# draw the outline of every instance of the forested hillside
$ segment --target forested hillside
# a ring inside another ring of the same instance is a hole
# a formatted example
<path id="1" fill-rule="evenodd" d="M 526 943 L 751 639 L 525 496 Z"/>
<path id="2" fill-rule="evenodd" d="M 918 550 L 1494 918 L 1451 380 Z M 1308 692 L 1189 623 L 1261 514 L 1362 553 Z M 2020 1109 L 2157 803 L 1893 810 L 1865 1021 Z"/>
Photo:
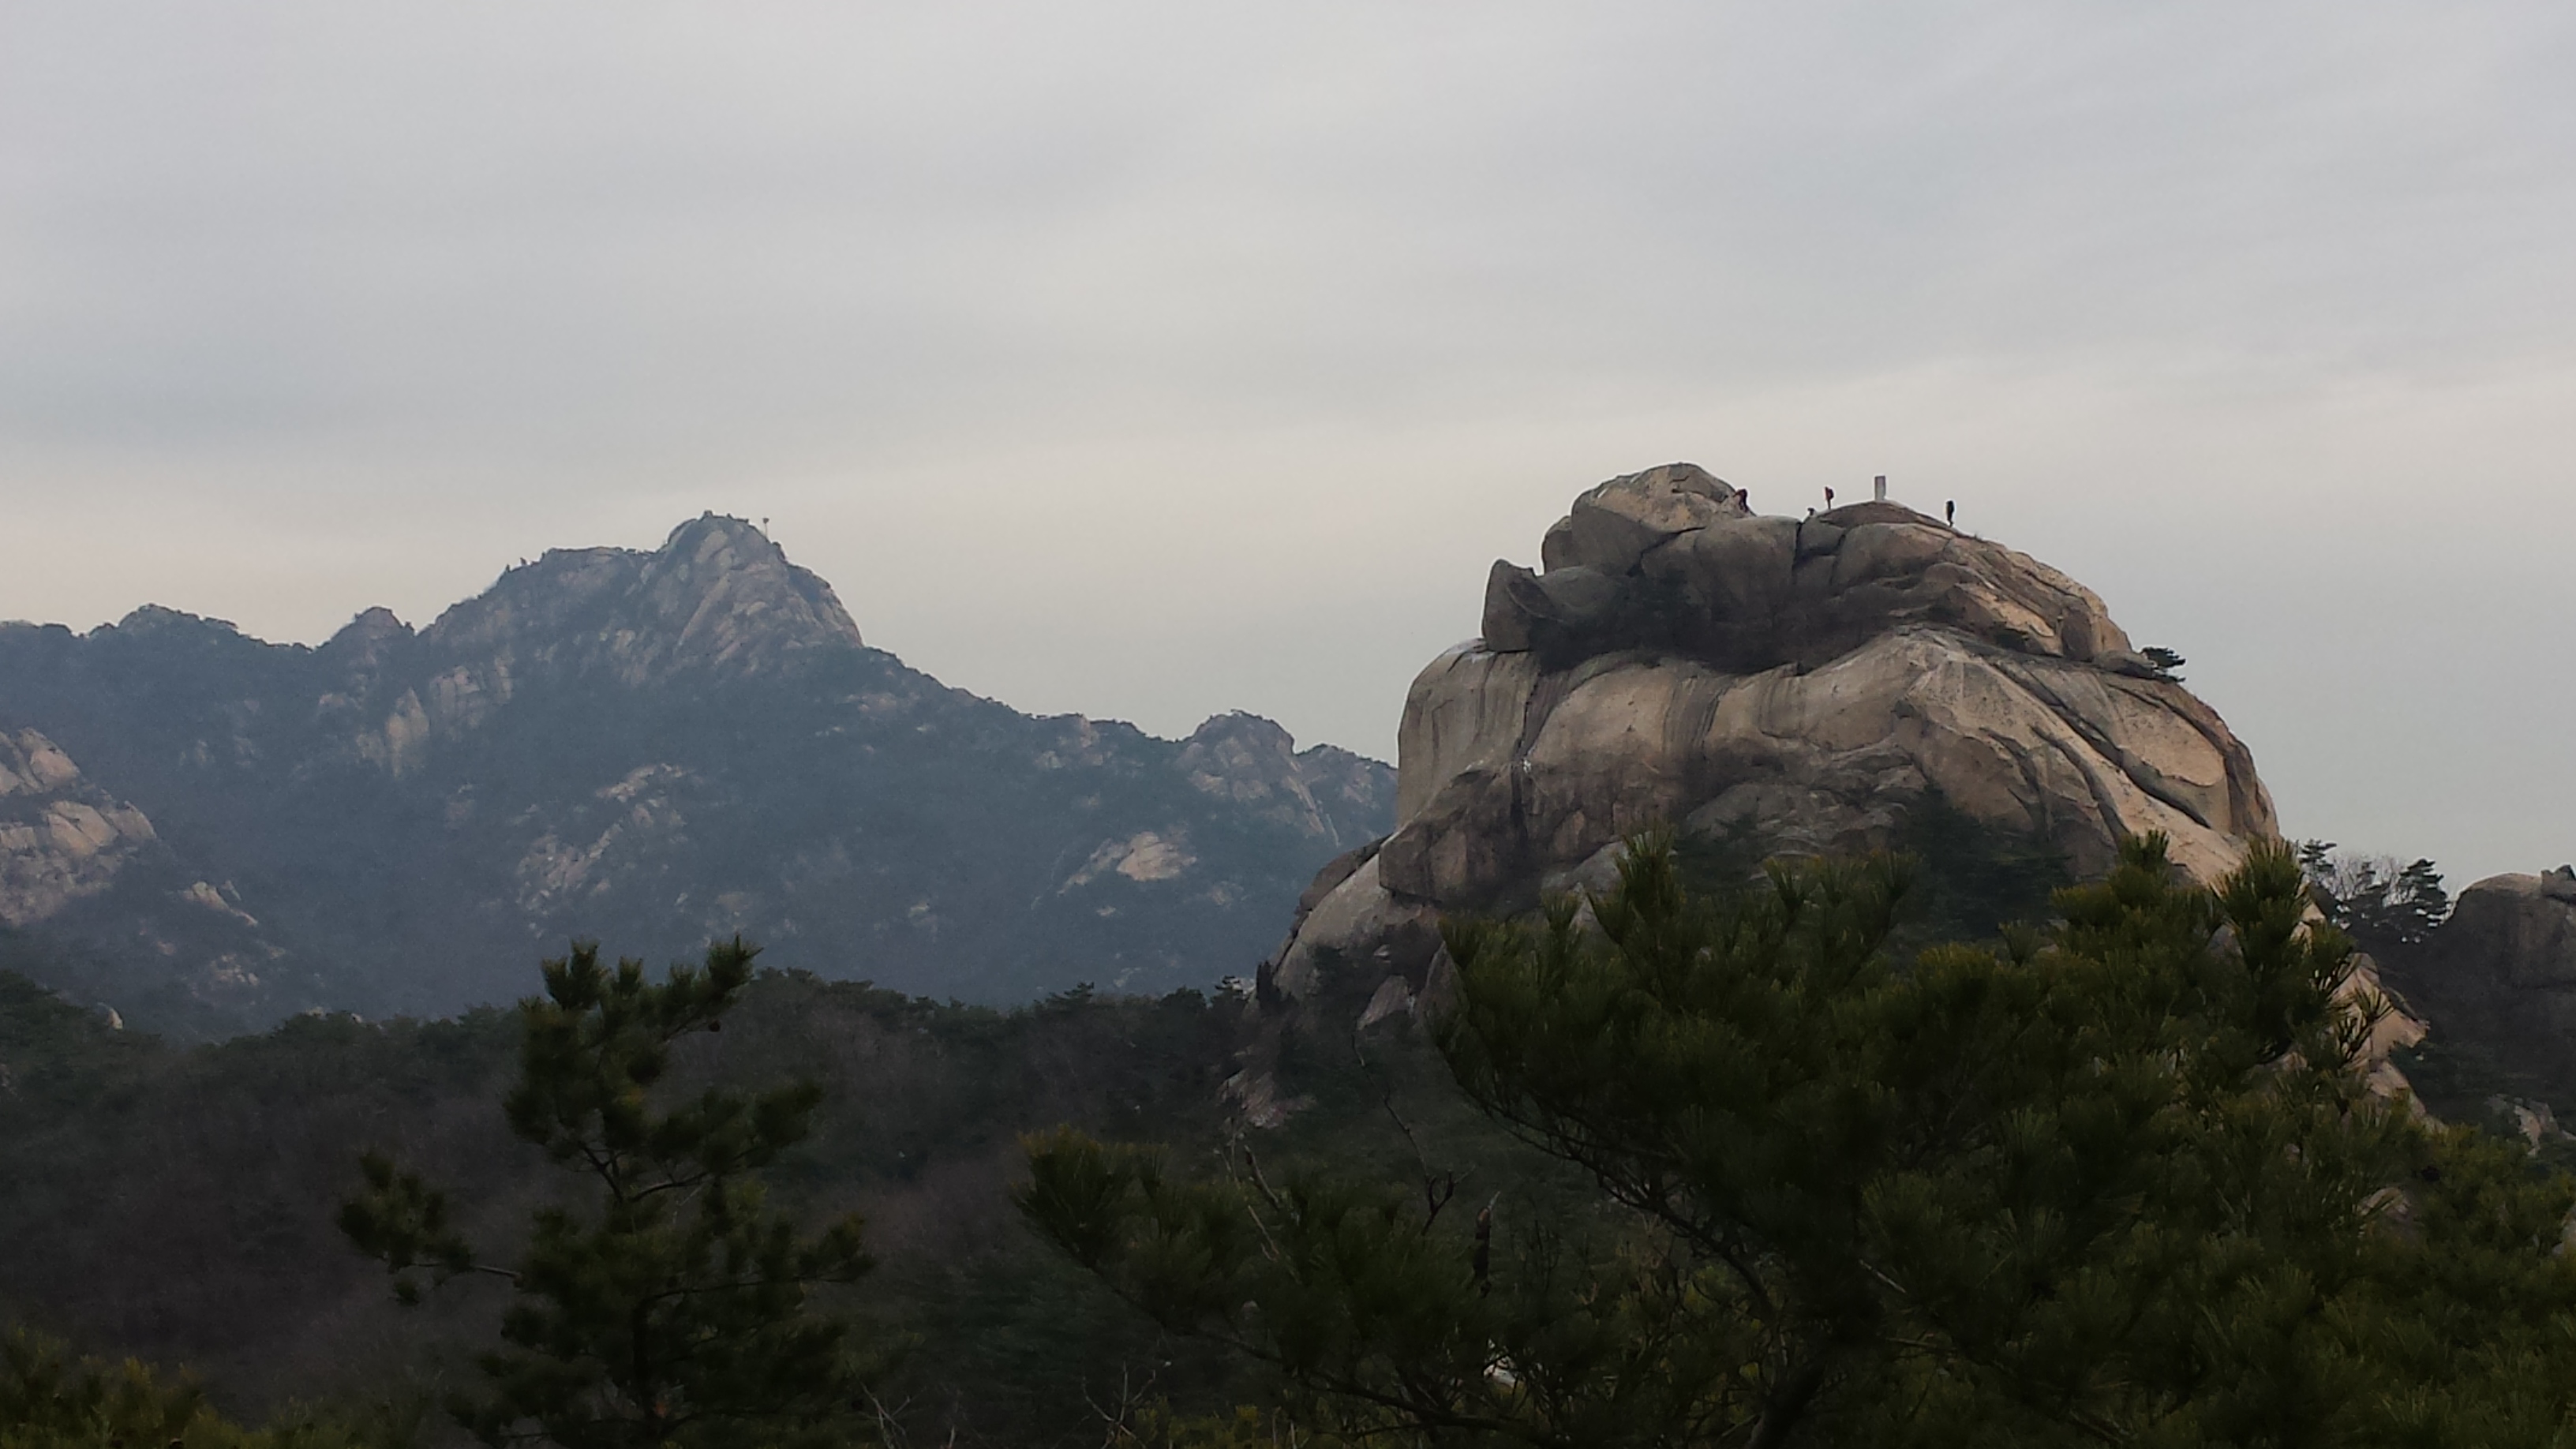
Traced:
<path id="1" fill-rule="evenodd" d="M 192 1049 L 116 1029 L 11 975 L 0 982 L 0 1239 L 0 1322 L 34 1326 L 86 1347 L 200 1370 L 225 1408 L 259 1418 L 295 1399 L 419 1407 L 473 1375 L 466 1350 L 487 1340 L 508 1295 L 492 1283 L 458 1283 L 416 1311 L 396 1306 L 384 1278 L 333 1226 L 340 1202 L 358 1193 L 360 1152 L 385 1149 L 441 1179 L 469 1209 L 465 1225 L 507 1243 L 524 1241 L 526 1211 L 552 1191 L 542 1154 L 511 1139 L 499 1103 L 517 1060 L 518 1013 L 493 1009 L 432 1023 L 303 1017 L 263 1035 Z M 1097 1132 L 1214 1143 L 1221 1081 L 1240 1030 L 1241 1006 L 1185 992 L 1156 1000 L 1068 994 L 1016 1011 L 942 1005 L 850 983 L 771 973 L 680 1065 L 688 1081 L 774 1082 L 808 1075 L 826 1092 L 815 1137 L 774 1175 L 775 1188 L 801 1213 L 864 1212 L 880 1271 L 837 1304 L 920 1341 L 889 1396 L 913 1401 L 916 1417 L 996 1443 L 1084 1443 L 1085 1395 L 1154 1375 L 1174 1349 L 1023 1233 L 1003 1192 L 1021 1168 L 1017 1134 L 1071 1120 Z"/>
<path id="2" fill-rule="evenodd" d="M 2304 925 L 2309 887 L 2276 846 L 2214 891 L 2180 879 L 2148 841 L 2108 880 L 2033 899 L 2063 867 L 1948 816 L 1917 828 L 1938 854 L 1748 869 L 1726 840 L 1648 847 L 1586 914 L 1455 925 L 1455 977 L 1432 1012 L 1382 1011 L 1370 963 L 1330 964 L 1303 1000 L 1062 994 L 1014 1011 L 943 1004 L 795 973 L 690 976 L 632 973 L 640 1017 L 549 967 L 551 1005 L 426 1023 L 314 1016 L 226 1044 L 178 1048 L 0 976 L 0 1209 L 0 1313 L 81 1346 L 200 1369 L 237 1418 L 321 1418 L 368 1443 L 452 1443 L 495 1367 L 496 1333 L 617 1376 L 621 1318 L 536 1338 L 531 1303 L 634 1291 L 685 1268 L 642 1257 L 588 1288 L 524 1275 L 569 1223 L 618 1221 L 608 1158 L 536 1150 L 556 1112 L 639 1162 L 666 1127 L 782 1087 L 786 1154 L 753 1163 L 783 1221 L 817 1227 L 856 1211 L 874 1267 L 773 1306 L 848 1324 L 860 1388 L 794 1441 L 1232 1447 L 1271 1442 L 1579 1445 L 1913 1443 L 2078 1444 L 2148 1432 L 2175 1444 L 2548 1444 L 2576 1391 L 2550 1346 L 2576 1326 L 2576 1272 L 2557 1248 L 2576 1185 L 2509 1140 L 2425 1122 L 2373 1087 L 2373 1000 L 2340 933 Z M 1284 1110 L 1256 1130 L 1226 1088 L 1252 1062 L 1267 1068 Z M 571 1406 L 575 1422 L 653 1423 L 674 1401 L 605 1397 Z"/>

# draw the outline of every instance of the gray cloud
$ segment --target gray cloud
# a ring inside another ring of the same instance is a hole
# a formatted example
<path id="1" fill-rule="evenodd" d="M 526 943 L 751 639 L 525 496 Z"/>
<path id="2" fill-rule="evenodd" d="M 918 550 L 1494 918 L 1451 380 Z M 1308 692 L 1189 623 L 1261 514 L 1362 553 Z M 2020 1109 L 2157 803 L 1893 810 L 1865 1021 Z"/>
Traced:
<path id="1" fill-rule="evenodd" d="M 767 516 L 790 551 L 836 581 L 872 638 L 951 680 L 1027 707 L 1125 715 L 1167 733 L 1235 705 L 1384 754 L 1410 671 L 1472 629 L 1484 563 L 1523 557 L 1574 490 L 1614 471 L 1692 456 L 1785 508 L 1873 473 L 2097 584 L 2135 633 L 2189 653 L 2192 678 L 2253 742 L 2294 830 L 2439 857 L 2465 875 L 2576 855 L 2576 771 L 2567 766 L 2575 414 L 2576 14 L 2549 3 L 1551 5 L 842 5 L 150 3 L 29 0 L 0 21 L 0 614 L 95 622 L 150 598 L 309 640 L 373 601 L 421 617 L 546 545 L 650 541 L 703 507 Z"/>

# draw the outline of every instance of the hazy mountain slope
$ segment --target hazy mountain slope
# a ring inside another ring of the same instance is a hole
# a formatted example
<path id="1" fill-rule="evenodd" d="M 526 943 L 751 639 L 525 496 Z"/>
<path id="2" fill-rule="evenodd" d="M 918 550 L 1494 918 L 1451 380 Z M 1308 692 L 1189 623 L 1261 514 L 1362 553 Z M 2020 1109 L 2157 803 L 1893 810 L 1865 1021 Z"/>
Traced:
<path id="1" fill-rule="evenodd" d="M 562 550 L 515 569 L 420 632 L 372 609 L 319 648 L 262 643 L 219 622 L 152 607 L 81 636 L 56 626 L 0 625 L 0 729 L 37 729 L 103 793 L 137 810 L 172 863 L 154 900 L 204 882 L 278 953 L 264 970 L 215 969 L 215 953 L 168 939 L 140 945 L 201 1004 L 248 1021 L 318 1004 L 367 1011 L 441 1011 L 524 992 L 535 959 L 579 935 L 658 958 L 736 931 L 770 946 L 770 962 L 965 999 L 1015 1000 L 1086 979 L 1145 991 L 1252 970 L 1318 864 L 1392 824 L 1392 771 L 1331 747 L 1297 752 L 1283 730 L 1247 715 L 1220 716 L 1180 743 L 1080 717 L 1035 718 L 946 686 L 866 644 L 829 588 L 745 522 L 709 516 L 682 526 L 659 551 Z M 111 922 L 29 908 L 13 924 L 132 964 L 139 946 L 119 939 Z"/>

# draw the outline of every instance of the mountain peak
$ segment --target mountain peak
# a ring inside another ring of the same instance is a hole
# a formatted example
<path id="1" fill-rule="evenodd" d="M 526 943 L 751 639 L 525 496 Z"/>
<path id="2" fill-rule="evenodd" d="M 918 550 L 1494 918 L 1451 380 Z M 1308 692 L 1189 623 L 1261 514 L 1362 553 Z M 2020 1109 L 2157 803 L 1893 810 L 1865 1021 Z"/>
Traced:
<path id="1" fill-rule="evenodd" d="M 317 652 L 323 657 L 359 669 L 374 668 L 382 663 L 390 650 L 397 648 L 415 635 L 413 629 L 388 608 L 377 606 L 365 609 L 322 644 Z"/>
<path id="2" fill-rule="evenodd" d="M 864 640 L 827 582 L 792 564 L 774 541 L 746 520 L 708 512 L 675 528 L 660 550 L 644 560 L 639 581 L 640 599 L 664 628 L 677 628 L 677 652 L 717 665 L 774 645 L 791 648 L 838 644 L 856 647 Z"/>
<path id="3" fill-rule="evenodd" d="M 708 555 L 718 550 L 737 550 L 748 556 L 772 555 L 783 561 L 783 551 L 761 528 L 742 518 L 707 511 L 674 527 L 657 553 L 660 557 Z"/>
<path id="4" fill-rule="evenodd" d="M 740 673 L 760 672 L 803 650 L 863 647 L 861 634 L 826 582 L 790 562 L 777 544 L 746 520 L 710 513 L 680 524 L 654 552 L 612 548 L 550 550 L 535 562 L 510 569 L 485 593 L 447 610 L 421 637 L 441 654 L 494 659 L 508 669 L 539 661 L 582 668 L 601 667 L 633 685 L 697 667 Z"/>
<path id="5" fill-rule="evenodd" d="M 1214 747 L 1229 741 L 1239 741 L 1249 750 L 1274 752 L 1282 759 L 1292 758 L 1295 753 L 1293 736 L 1281 725 L 1263 716 L 1239 710 L 1212 715 L 1202 722 L 1184 741 L 1185 745 Z"/>
<path id="6" fill-rule="evenodd" d="M 1184 741 L 1177 764 L 1198 791 L 1242 805 L 1269 819 L 1293 825 L 1307 835 L 1345 847 L 1376 832 L 1363 824 L 1381 818 L 1389 804 L 1383 766 L 1326 745 L 1298 751 L 1291 733 L 1273 720 L 1239 710 L 1209 717 Z"/>

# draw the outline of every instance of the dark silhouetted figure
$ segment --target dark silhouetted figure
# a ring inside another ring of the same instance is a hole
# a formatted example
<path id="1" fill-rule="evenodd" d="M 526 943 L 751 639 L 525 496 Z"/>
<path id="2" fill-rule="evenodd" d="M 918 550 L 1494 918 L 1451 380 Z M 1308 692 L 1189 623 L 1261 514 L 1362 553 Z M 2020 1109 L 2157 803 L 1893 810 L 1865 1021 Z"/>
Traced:
<path id="1" fill-rule="evenodd" d="M 1954 500 L 1945 502 L 1945 523 L 1955 528 L 1956 505 Z"/>
<path id="2" fill-rule="evenodd" d="M 1827 486 L 1823 489 L 1827 510 L 1831 510 L 1835 499 L 1835 491 L 1831 486 Z"/>

